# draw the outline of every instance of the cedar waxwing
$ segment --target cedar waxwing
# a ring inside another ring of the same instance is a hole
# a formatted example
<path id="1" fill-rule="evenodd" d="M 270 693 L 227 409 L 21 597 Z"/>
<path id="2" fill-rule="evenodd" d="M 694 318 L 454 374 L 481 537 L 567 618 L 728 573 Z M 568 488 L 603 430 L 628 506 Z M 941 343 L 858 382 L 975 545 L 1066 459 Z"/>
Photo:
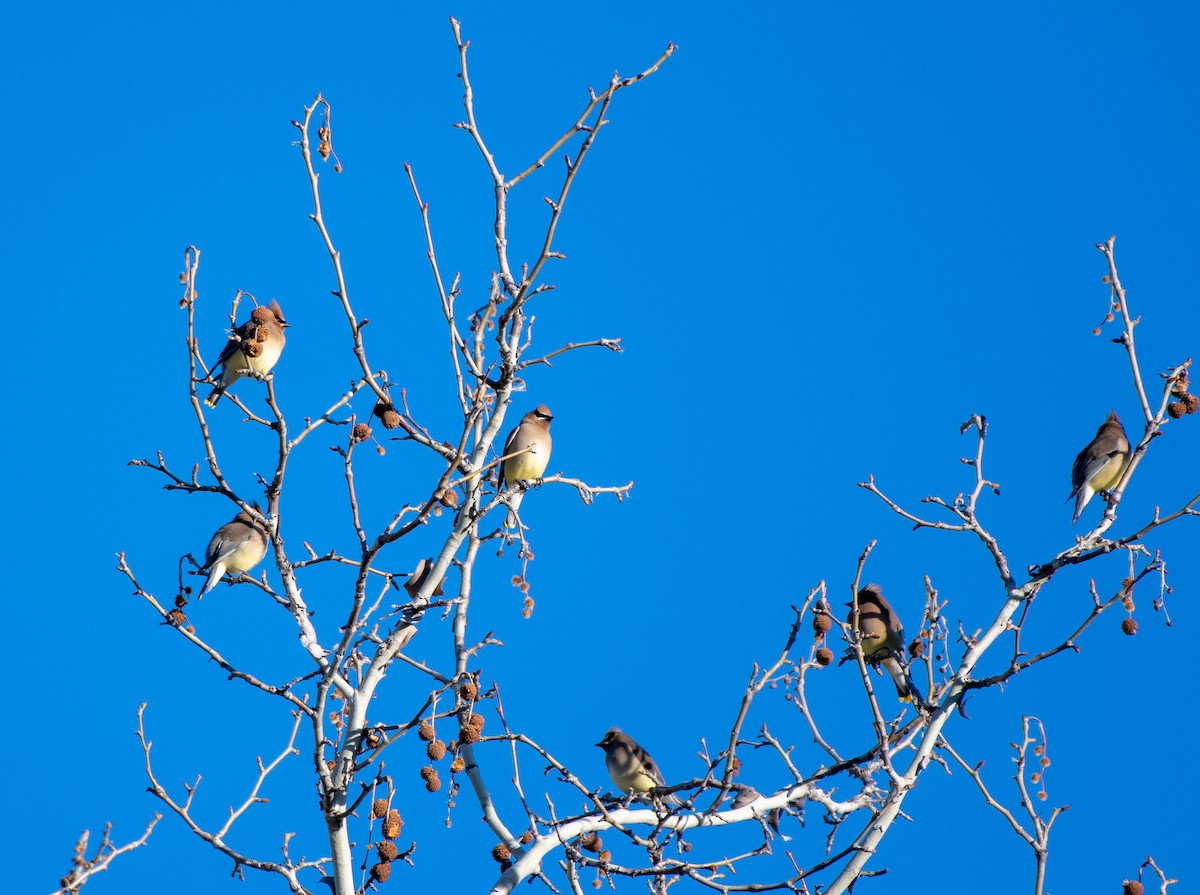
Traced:
<path id="1" fill-rule="evenodd" d="M 666 785 L 663 777 L 652 757 L 629 736 L 616 727 L 611 727 L 597 745 L 606 752 L 606 768 L 614 785 L 620 792 L 641 794 Z M 676 805 L 683 804 L 673 793 L 662 798 Z"/>
<path id="2" fill-rule="evenodd" d="M 208 571 L 206 582 L 197 596 L 197 601 L 215 586 L 226 573 L 236 578 L 262 561 L 266 555 L 268 544 L 268 535 L 261 522 L 248 512 L 242 510 L 229 522 L 219 528 L 213 536 L 206 550 L 205 563 L 199 571 Z"/>
<path id="3" fill-rule="evenodd" d="M 1117 484 L 1130 458 L 1130 445 L 1122 425 L 1115 411 L 1111 411 L 1106 420 L 1099 428 L 1094 438 L 1076 457 L 1072 470 L 1072 489 L 1067 499 L 1075 498 L 1076 502 L 1072 524 L 1076 523 L 1084 508 L 1095 493 L 1108 490 Z"/>
<path id="4" fill-rule="evenodd" d="M 525 414 L 518 425 L 510 432 L 504 444 L 502 455 L 517 454 L 501 462 L 500 479 L 512 492 L 505 523 L 506 528 L 515 528 L 517 523 L 516 513 L 523 498 L 523 489 L 528 482 L 542 478 L 548 465 L 552 444 L 549 428 L 553 417 L 548 407 L 540 403 L 535 409 Z"/>
<path id="5" fill-rule="evenodd" d="M 864 658 L 872 665 L 882 666 L 895 683 L 899 701 L 923 704 L 923 699 L 904 662 L 905 650 L 905 638 L 900 620 L 883 596 L 881 588 L 878 584 L 869 584 L 857 593 L 858 626 Z M 846 604 L 850 609 L 846 623 L 854 630 L 855 618 L 854 600 Z"/>
<path id="6" fill-rule="evenodd" d="M 731 806 L 734 811 L 750 804 L 763 797 L 752 787 L 748 786 L 737 792 Z M 784 841 L 790 841 L 792 837 L 782 834 L 779 829 L 779 825 L 782 813 L 782 809 L 772 809 L 765 814 L 765 819 L 772 831 Z"/>
<path id="7" fill-rule="evenodd" d="M 235 335 L 227 341 L 213 369 L 221 367 L 221 378 L 219 383 L 205 400 L 205 404 L 214 408 L 225 390 L 244 374 L 247 369 L 261 375 L 267 374 L 278 361 L 285 344 L 284 329 L 289 326 L 284 319 L 278 302 L 272 299 L 266 307 L 257 307 L 251 312 L 250 319 L 237 328 Z"/>

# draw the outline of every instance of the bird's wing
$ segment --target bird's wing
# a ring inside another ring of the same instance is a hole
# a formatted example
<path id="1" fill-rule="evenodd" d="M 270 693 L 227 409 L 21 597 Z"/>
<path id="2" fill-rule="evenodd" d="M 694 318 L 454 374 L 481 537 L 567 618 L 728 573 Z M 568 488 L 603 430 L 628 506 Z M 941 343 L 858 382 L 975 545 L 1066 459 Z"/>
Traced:
<path id="1" fill-rule="evenodd" d="M 236 532 L 221 530 L 210 544 L 206 556 L 206 561 L 202 570 L 212 567 L 215 563 L 226 560 L 235 552 L 249 541 L 253 535 L 253 530 L 246 526 L 240 526 L 241 530 Z"/>
<path id="2" fill-rule="evenodd" d="M 1103 453 L 1087 450 L 1076 459 L 1072 472 L 1072 490 L 1067 500 L 1075 496 L 1112 458 L 1121 451 L 1115 450 Z"/>

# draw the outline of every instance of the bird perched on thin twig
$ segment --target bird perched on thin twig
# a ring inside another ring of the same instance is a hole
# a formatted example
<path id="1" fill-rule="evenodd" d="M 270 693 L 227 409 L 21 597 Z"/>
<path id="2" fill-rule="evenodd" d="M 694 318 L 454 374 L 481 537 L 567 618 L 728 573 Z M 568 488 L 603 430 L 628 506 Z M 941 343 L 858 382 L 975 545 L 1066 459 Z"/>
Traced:
<path id="1" fill-rule="evenodd" d="M 206 550 L 205 562 L 199 571 L 208 573 L 205 583 L 197 596 L 198 601 L 216 585 L 226 573 L 235 578 L 260 563 L 266 555 L 268 544 L 268 535 L 264 526 L 253 514 L 243 510 L 215 532 Z"/>
<path id="2" fill-rule="evenodd" d="M 1067 499 L 1075 498 L 1075 507 L 1072 524 L 1076 523 L 1083 510 L 1095 493 L 1108 491 L 1118 483 L 1130 458 L 1130 444 L 1116 412 L 1111 410 L 1106 420 L 1099 428 L 1094 439 L 1077 455 L 1072 468 L 1072 489 Z"/>
<path id="3" fill-rule="evenodd" d="M 527 412 L 505 440 L 502 455 L 507 457 L 500 465 L 500 481 L 512 491 L 505 523 L 506 528 L 514 528 L 518 526 L 517 512 L 524 495 L 524 489 L 542 477 L 548 465 L 552 444 L 549 428 L 553 417 L 546 404 L 539 404 L 534 410 Z"/>
<path id="4" fill-rule="evenodd" d="M 614 785 L 620 792 L 628 794 L 643 794 L 666 785 L 662 774 L 651 756 L 629 736 L 616 727 L 611 727 L 596 745 L 604 750 L 606 755 L 605 765 Z M 662 797 L 676 806 L 683 803 L 673 793 Z"/>
<path id="5" fill-rule="evenodd" d="M 221 368 L 221 377 L 218 384 L 205 400 L 205 404 L 214 408 L 227 388 L 248 370 L 260 375 L 266 375 L 279 360 L 286 341 L 284 331 L 289 325 L 285 322 L 278 302 L 272 299 L 267 306 L 256 307 L 251 313 L 250 319 L 237 328 L 224 347 L 213 369 Z"/>
<path id="6" fill-rule="evenodd" d="M 860 635 L 864 660 L 877 667 L 882 666 L 892 679 L 896 687 L 899 700 L 923 705 L 924 701 L 909 671 L 905 655 L 905 640 L 902 625 L 897 615 L 883 596 L 881 587 L 877 584 L 870 584 L 858 591 L 857 599 L 845 604 L 851 608 L 845 622 Z"/>

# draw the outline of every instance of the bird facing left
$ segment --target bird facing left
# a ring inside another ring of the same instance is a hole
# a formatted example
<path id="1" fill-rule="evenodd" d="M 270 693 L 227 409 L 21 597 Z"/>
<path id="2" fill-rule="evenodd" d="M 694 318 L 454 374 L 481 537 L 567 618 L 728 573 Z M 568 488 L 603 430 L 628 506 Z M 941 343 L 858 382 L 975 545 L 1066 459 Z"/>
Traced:
<path id="1" fill-rule="evenodd" d="M 606 755 L 606 768 L 615 787 L 621 792 L 627 794 L 643 794 L 666 785 L 658 766 L 650 755 L 628 735 L 616 727 L 611 727 L 596 745 L 604 750 Z M 677 805 L 683 804 L 673 793 L 663 797 L 668 802 Z"/>

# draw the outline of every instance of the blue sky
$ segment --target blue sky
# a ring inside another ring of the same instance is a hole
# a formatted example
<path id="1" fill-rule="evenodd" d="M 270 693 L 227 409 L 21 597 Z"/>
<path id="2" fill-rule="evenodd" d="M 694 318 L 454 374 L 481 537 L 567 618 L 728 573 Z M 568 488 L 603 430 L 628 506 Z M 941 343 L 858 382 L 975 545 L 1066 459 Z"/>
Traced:
<path id="1" fill-rule="evenodd" d="M 179 472 L 203 460 L 188 404 L 179 277 L 185 245 L 201 247 L 199 338 L 214 358 L 235 289 L 279 299 L 293 328 L 275 382 L 289 416 L 319 413 L 356 373 L 289 123 L 320 90 L 331 101 L 342 174 L 322 176 L 324 205 L 376 363 L 407 389 L 411 410 L 434 431 L 452 431 L 456 403 L 420 226 L 400 163 L 410 163 L 430 210 L 443 272 L 462 272 L 463 307 L 482 305 L 492 267 L 489 180 L 465 132 L 450 14 L 468 37 L 480 125 L 506 174 L 526 166 L 582 110 L 586 88 L 644 68 L 673 40 L 680 49 L 656 76 L 621 93 L 567 203 L 550 295 L 538 301 L 537 344 L 619 335 L 625 353 L 577 352 L 531 374 L 514 410 L 545 401 L 555 412 L 553 469 L 597 483 L 636 482 L 631 500 L 583 506 L 568 488 L 541 488 L 523 507 L 537 556 L 530 573 L 536 612 L 522 620 L 515 553 L 481 559 L 472 624 L 505 642 L 481 663 L 510 717 L 594 786 L 608 786 L 596 740 L 616 723 L 649 747 L 669 778 L 696 774 L 699 743 L 724 739 L 752 664 L 774 659 L 802 595 L 823 579 L 840 601 L 865 543 L 879 539 L 868 569 L 915 629 L 925 574 L 968 632 L 990 622 L 1004 598 L 986 554 L 966 536 L 914 531 L 853 484 L 869 475 L 906 505 L 968 489 L 971 442 L 957 427 L 973 411 L 989 418 L 987 473 L 1003 487 L 981 512 L 1019 570 L 1071 545 L 1070 463 L 1111 408 L 1140 432 L 1125 354 L 1093 330 L 1106 312 L 1105 261 L 1092 245 L 1114 233 L 1146 379 L 1196 353 L 1191 274 L 1197 240 L 1196 11 L 1182 4 L 824 5 L 751 3 L 720 9 L 675 2 L 608 9 L 468 3 L 411 11 L 383 4 L 28 6 L 9 13 L 4 60 L 9 177 L 4 220 L 10 318 L 9 506 L 21 552 L 2 609 L 19 676 L 8 730 L 17 778 L 8 817 L 28 853 L 7 871 L 15 892 L 49 892 L 66 869 L 77 832 L 113 820 L 117 840 L 134 838 L 158 805 L 145 791 L 134 714 L 143 701 L 163 782 L 203 780 L 199 797 L 209 820 L 243 797 L 258 756 L 278 753 L 291 719 L 231 681 L 161 626 L 113 567 L 123 550 L 147 589 L 169 601 L 180 554 L 199 553 L 231 511 L 217 499 L 163 492 L 161 478 L 125 464 L 161 450 Z M 1010 756 L 1022 713 L 1040 716 L 1050 735 L 1049 806 L 1071 804 L 1051 834 L 1050 891 L 1113 891 L 1150 853 L 1173 875 L 1186 875 L 1195 827 L 1172 758 L 1190 745 L 1191 664 L 1183 660 L 1198 618 L 1196 526 L 1185 521 L 1152 536 L 1169 566 L 1171 628 L 1139 589 L 1137 638 L 1120 634 L 1118 613 L 1103 617 L 1069 653 L 976 698 L 947 735 L 1013 806 Z M 877 885 L 905 892 L 929 877 L 975 878 L 981 894 L 1029 887 L 1033 860 L 964 776 L 927 772 L 874 866 L 892 869 Z M 465 892 L 491 885 L 491 838 L 464 792 L 447 831 L 444 798 L 421 791 L 416 738 L 390 757 L 412 836 L 430 818 L 404 886 L 444 882 L 453 859 Z M 283 891 L 277 878 L 230 879 L 228 864 L 167 816 L 144 850 L 122 859 L 86 891 Z M 245 590 L 220 589 L 190 614 L 233 660 L 274 679 L 307 671 L 287 618 Z M 291 543 L 349 550 L 352 541 L 331 429 L 297 455 L 287 509 Z M 1129 486 L 1115 531 L 1121 534 L 1196 494 L 1196 417 L 1169 424 Z M 284 830 L 311 856 L 326 849 L 304 756 L 293 759 L 237 834 L 244 849 L 275 856 Z M 380 526 L 437 471 L 416 447 L 388 442 L 386 456 L 358 454 L 368 525 Z M 1121 557 L 1058 574 L 1035 603 L 1039 644 L 1059 639 L 1088 611 L 1088 578 L 1110 593 L 1125 574 Z M 809 679 L 815 704 L 847 753 L 870 744 L 867 707 L 846 666 Z M 249 494 L 271 448 L 227 403 L 211 416 L 227 473 Z M 533 255 L 560 169 L 553 163 L 511 197 L 513 257 Z M 768 692 L 752 721 L 795 743 L 801 768 L 821 761 L 794 710 Z M 318 623 L 333 627 L 345 600 L 344 582 L 330 574 L 304 583 Z M 800 863 L 819 860 L 826 830 L 811 810 L 807 830 L 788 829 Z M 444 662 L 450 633 L 431 619 L 412 648 L 421 660 Z M 411 712 L 425 683 L 398 675 L 380 710 Z M 430 553 L 437 526 L 403 547 L 397 565 Z M 762 762 L 760 790 L 785 783 L 779 768 Z M 492 747 L 496 787 L 509 776 L 506 752 Z"/>

